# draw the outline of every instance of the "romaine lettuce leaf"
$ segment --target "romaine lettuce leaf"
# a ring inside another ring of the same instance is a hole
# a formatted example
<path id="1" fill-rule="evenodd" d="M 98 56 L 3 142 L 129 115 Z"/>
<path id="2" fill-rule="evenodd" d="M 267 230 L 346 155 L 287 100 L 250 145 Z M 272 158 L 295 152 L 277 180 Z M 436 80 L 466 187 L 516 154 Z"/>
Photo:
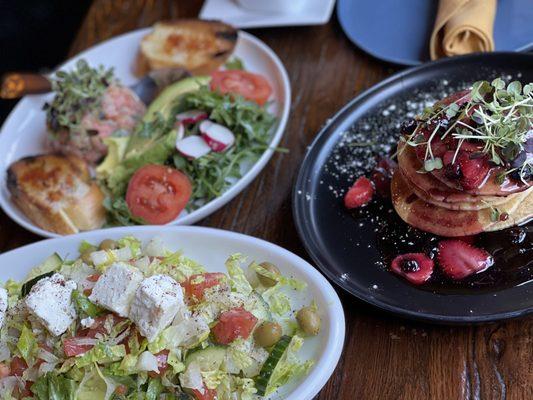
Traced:
<path id="1" fill-rule="evenodd" d="M 306 282 L 296 279 L 284 276 L 284 275 L 271 272 L 254 262 L 250 267 L 254 270 L 259 274 L 269 278 L 275 281 L 280 285 L 287 286 L 293 289 L 300 291 L 304 290 L 307 286 Z"/>
<path id="2" fill-rule="evenodd" d="M 124 345 L 116 345 L 110 346 L 103 343 L 99 343 L 82 355 L 76 358 L 75 365 L 80 368 L 90 365 L 96 362 L 100 364 L 110 363 L 121 360 L 126 354 L 126 350 Z"/>
<path id="3" fill-rule="evenodd" d="M 17 348 L 20 352 L 26 363 L 31 364 L 34 358 L 35 352 L 37 351 L 38 347 L 37 341 L 31 329 L 24 325 L 20 334 L 17 344 Z"/>
<path id="4" fill-rule="evenodd" d="M 252 287 L 245 276 L 244 272 L 240 266 L 240 263 L 245 261 L 245 259 L 242 255 L 237 253 L 230 256 L 227 260 L 225 264 L 230 278 L 230 283 L 232 290 L 247 296 L 253 291 Z"/>
<path id="5" fill-rule="evenodd" d="M 278 388 L 286 384 L 291 380 L 296 379 L 307 374 L 314 364 L 314 360 L 308 360 L 302 363 L 298 358 L 297 353 L 303 344 L 304 340 L 301 336 L 294 335 L 285 353 L 276 366 L 270 378 L 269 385 L 266 392 L 267 395 L 273 392 Z"/>
<path id="6" fill-rule="evenodd" d="M 146 400 L 159 400 L 161 392 L 163 391 L 163 386 L 160 379 L 156 379 L 152 378 L 153 379 L 150 379 L 146 393 L 146 397 L 145 395 Z"/>
<path id="7" fill-rule="evenodd" d="M 221 381 L 217 389 L 217 400 L 253 400 L 257 397 L 253 396 L 257 391 L 253 380 L 248 378 L 243 378 L 233 375 L 227 374 Z"/>
<path id="8" fill-rule="evenodd" d="M 111 379 L 104 376 L 96 363 L 94 363 L 92 367 L 88 369 L 79 385 L 79 386 L 76 392 L 76 400 L 111 400 L 115 390 L 118 385 Z"/>
<path id="9" fill-rule="evenodd" d="M 130 249 L 131 253 L 131 257 L 134 258 L 138 257 L 141 253 L 141 248 L 142 244 L 141 244 L 140 240 L 132 236 L 125 236 L 117 241 L 118 247 L 121 248 L 127 247 Z"/>
<path id="10" fill-rule="evenodd" d="M 277 285 L 272 288 L 268 290 L 263 293 L 263 297 L 268 304 L 271 311 L 281 316 L 286 314 L 291 311 L 291 305 L 290 298 L 284 293 L 279 290 L 279 286 Z"/>
<path id="11" fill-rule="evenodd" d="M 73 303 L 80 318 L 90 317 L 94 318 L 102 314 L 105 310 L 91 302 L 88 297 L 81 293 L 77 290 L 73 290 L 71 297 Z"/>
<path id="12" fill-rule="evenodd" d="M 77 386 L 73 380 L 65 378 L 64 376 L 48 373 L 48 374 L 41 376 L 30 388 L 36 399 L 41 400 L 74 400 Z"/>
<path id="13" fill-rule="evenodd" d="M 181 360 L 181 352 L 179 348 L 175 348 L 177 349 L 172 349 L 170 350 L 167 358 L 167 362 L 172 368 L 174 373 L 180 373 L 184 371 L 185 369 L 185 365 Z"/>
<path id="14" fill-rule="evenodd" d="M 95 251 L 97 248 L 98 247 L 85 240 L 82 240 L 79 246 L 78 247 L 78 252 L 81 254 L 87 251 Z"/>

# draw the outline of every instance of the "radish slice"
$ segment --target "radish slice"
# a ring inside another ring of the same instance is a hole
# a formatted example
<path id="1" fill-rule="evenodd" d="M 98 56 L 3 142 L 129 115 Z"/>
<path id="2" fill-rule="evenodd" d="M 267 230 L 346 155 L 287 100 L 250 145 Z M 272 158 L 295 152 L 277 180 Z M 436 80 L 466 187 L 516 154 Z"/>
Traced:
<path id="1" fill-rule="evenodd" d="M 201 157 L 209 153 L 211 149 L 207 144 L 201 137 L 196 135 L 192 135 L 182 139 L 176 142 L 176 149 L 183 155 L 188 158 L 192 159 L 196 159 Z"/>
<path id="2" fill-rule="evenodd" d="M 199 122 L 208 118 L 208 114 L 205 112 L 201 110 L 192 110 L 184 112 L 183 112 L 176 115 L 176 119 L 177 121 L 187 125 L 192 124 Z"/>
<path id="3" fill-rule="evenodd" d="M 176 129 L 176 145 L 182 139 L 183 139 L 185 132 L 185 128 L 183 124 L 183 123 L 177 122 L 174 126 L 175 131 Z"/>
<path id="4" fill-rule="evenodd" d="M 219 124 L 214 123 L 208 120 L 201 123 L 199 128 L 203 138 L 212 150 L 216 152 L 222 152 L 226 150 L 233 145 L 235 141 L 235 137 L 233 133 L 227 128 Z"/>

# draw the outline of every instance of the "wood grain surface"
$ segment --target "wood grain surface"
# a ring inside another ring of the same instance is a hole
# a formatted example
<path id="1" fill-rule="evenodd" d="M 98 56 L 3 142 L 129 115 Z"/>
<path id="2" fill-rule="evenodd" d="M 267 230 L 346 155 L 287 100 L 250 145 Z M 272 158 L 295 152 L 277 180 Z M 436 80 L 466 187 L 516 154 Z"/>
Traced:
<path id="1" fill-rule="evenodd" d="M 332 377 L 317 398 L 322 400 L 351 399 L 443 399 L 533 399 L 533 318 L 484 325 L 461 327 L 438 326 L 404 320 L 382 312 L 355 299 L 338 289 L 345 310 L 347 334 L 343 355 Z M 326 120 L 354 96 L 398 70 L 368 56 L 353 46 L 344 35 L 334 15 L 327 25 L 312 27 L 294 27 L 250 30 L 252 34 L 264 41 L 277 53 L 287 68 L 292 85 L 293 95 L 290 119 L 281 145 L 289 149 L 291 153 L 275 155 L 259 177 L 241 194 L 220 211 L 205 219 L 200 224 L 244 233 L 276 243 L 308 259 L 296 232 L 291 213 L 291 190 L 307 147 Z M 71 48 L 71 55 L 115 35 L 138 28 L 148 26 L 161 19 L 197 17 L 203 1 L 186 0 L 95 0 Z M 37 236 L 23 230 L 2 213 L 0 217 L 0 250 L 4 251 L 38 240 Z"/>

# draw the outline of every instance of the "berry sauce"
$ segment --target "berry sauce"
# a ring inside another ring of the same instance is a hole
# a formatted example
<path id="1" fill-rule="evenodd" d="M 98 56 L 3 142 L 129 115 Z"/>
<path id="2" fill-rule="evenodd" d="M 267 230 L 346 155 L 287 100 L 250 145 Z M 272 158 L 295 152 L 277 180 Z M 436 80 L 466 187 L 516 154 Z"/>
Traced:
<path id="1" fill-rule="evenodd" d="M 436 265 L 432 277 L 424 284 L 417 286 L 421 289 L 443 293 L 470 293 L 474 290 L 479 291 L 495 291 L 523 284 L 533 279 L 533 222 L 500 231 L 482 233 L 472 237 L 472 244 L 489 252 L 494 260 L 494 264 L 486 270 L 459 281 L 448 278 L 442 272 L 436 259 L 438 242 L 445 238 L 413 228 L 403 221 L 396 213 L 388 199 L 376 198 L 365 207 L 351 211 L 353 218 L 365 218 L 368 222 L 368 216 L 372 214 L 380 216 L 372 220 L 377 233 L 376 245 L 383 259 L 383 268 L 390 269 L 391 262 L 397 255 L 415 252 L 421 252 L 426 254 L 435 261 Z M 402 265 L 402 269 L 413 267 Z"/>

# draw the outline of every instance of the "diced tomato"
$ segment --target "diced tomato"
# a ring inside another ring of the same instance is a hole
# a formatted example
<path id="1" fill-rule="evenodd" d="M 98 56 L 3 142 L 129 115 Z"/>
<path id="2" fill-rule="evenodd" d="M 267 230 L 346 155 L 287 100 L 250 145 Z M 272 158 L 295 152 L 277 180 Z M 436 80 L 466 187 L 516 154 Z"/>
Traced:
<path id="1" fill-rule="evenodd" d="M 86 280 L 90 282 L 97 282 L 101 275 L 102 274 L 96 273 L 88 276 L 87 276 Z"/>
<path id="2" fill-rule="evenodd" d="M 70 357 L 85 353 L 93 347 L 93 345 L 79 344 L 79 339 L 94 338 L 99 334 L 109 334 L 105 325 L 105 321 L 109 318 L 113 318 L 113 326 L 125 319 L 115 314 L 107 314 L 96 318 L 90 328 L 79 331 L 80 335 L 64 339 L 63 342 L 64 352 L 67 357 Z"/>
<path id="3" fill-rule="evenodd" d="M 10 364 L 11 374 L 14 376 L 22 376 L 24 371 L 28 368 L 28 366 L 24 359 L 20 357 L 16 356 L 14 357 L 13 357 Z"/>
<path id="4" fill-rule="evenodd" d="M 4 378 L 10 375 L 11 375 L 11 371 L 10 366 L 4 363 L 0 363 L 0 378 Z"/>
<path id="5" fill-rule="evenodd" d="M 71 357 L 86 353 L 88 351 L 93 347 L 93 345 L 83 344 L 79 344 L 80 340 L 88 337 L 76 336 L 75 337 L 71 337 L 63 340 L 63 346 L 64 352 L 67 357 Z"/>
<path id="6" fill-rule="evenodd" d="M 240 95 L 247 99 L 255 102 L 260 105 L 264 105 L 272 93 L 272 89 L 268 81 L 263 76 L 240 70 L 227 70 L 225 71 L 216 71 L 212 73 L 210 86 L 211 90 L 220 92 L 224 94 L 228 93 L 232 93 Z"/>
<path id="7" fill-rule="evenodd" d="M 257 318 L 251 313 L 241 307 L 238 307 L 222 313 L 219 318 L 219 322 L 212 329 L 216 341 L 221 344 L 228 344 L 240 337 L 244 339 L 247 339 L 252 331 L 257 322 Z"/>
<path id="8" fill-rule="evenodd" d="M 148 374 L 150 377 L 155 378 L 160 375 L 162 375 L 165 373 L 169 366 L 167 362 L 169 351 L 170 350 L 164 350 L 154 355 L 158 358 L 157 359 L 159 372 L 157 373 L 151 370 Z"/>
<path id="9" fill-rule="evenodd" d="M 205 290 L 220 284 L 221 280 L 225 277 L 223 273 L 207 273 L 203 274 L 199 274 L 191 275 L 187 281 L 182 284 L 185 290 L 187 298 L 191 301 L 195 301 L 199 302 L 203 300 Z"/>
<path id="10" fill-rule="evenodd" d="M 159 225 L 168 223 L 175 219 L 185 207 L 189 200 L 192 193 L 192 186 L 188 177 L 183 173 L 173 168 L 167 166 L 152 164 L 144 166 L 137 170 L 130 180 L 127 188 L 126 199 L 127 205 L 133 216 L 141 219 L 150 224 Z"/>
<path id="11" fill-rule="evenodd" d="M 40 343 L 39 342 L 38 347 L 51 353 L 53 353 L 53 349 L 51 347 L 44 343 Z"/>
<path id="12" fill-rule="evenodd" d="M 88 288 L 84 290 L 83 293 L 84 295 L 88 297 L 89 296 L 92 294 L 92 288 Z"/>
<path id="13" fill-rule="evenodd" d="M 217 392 L 217 391 L 213 389 L 209 389 L 204 387 L 203 392 L 203 393 L 196 389 L 192 389 L 192 392 L 196 400 L 215 400 Z"/>

